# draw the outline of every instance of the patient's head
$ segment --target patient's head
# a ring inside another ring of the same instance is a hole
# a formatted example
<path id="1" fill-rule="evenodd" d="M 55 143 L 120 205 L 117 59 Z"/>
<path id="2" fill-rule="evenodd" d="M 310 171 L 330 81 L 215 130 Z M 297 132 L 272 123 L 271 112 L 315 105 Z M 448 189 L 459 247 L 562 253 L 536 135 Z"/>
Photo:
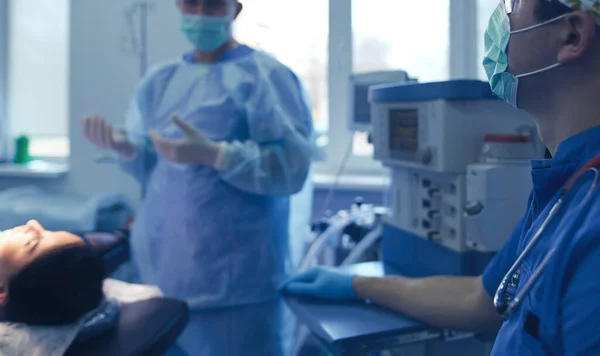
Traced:
<path id="1" fill-rule="evenodd" d="M 37 222 L 33 221 L 26 225 L 9 230 L 0 233 L 0 306 L 5 320 L 36 325 L 59 325 L 73 323 L 86 313 L 97 307 L 103 298 L 102 285 L 104 274 L 102 262 L 85 243 L 80 237 L 69 233 L 45 231 Z"/>

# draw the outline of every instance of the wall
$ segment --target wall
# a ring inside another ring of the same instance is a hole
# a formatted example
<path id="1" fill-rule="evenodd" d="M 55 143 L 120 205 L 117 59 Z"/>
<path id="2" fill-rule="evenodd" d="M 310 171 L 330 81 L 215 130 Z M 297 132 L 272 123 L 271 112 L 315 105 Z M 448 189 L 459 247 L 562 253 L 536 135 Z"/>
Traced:
<path id="1" fill-rule="evenodd" d="M 138 76 L 137 64 L 133 58 L 123 56 L 121 52 L 122 20 L 123 5 L 119 2 L 99 1 L 71 1 L 71 22 L 70 77 L 71 88 L 70 103 L 70 128 L 71 149 L 69 183 L 68 189 L 84 193 L 94 193 L 117 189 L 127 194 L 132 199 L 137 198 L 135 184 L 114 166 L 94 164 L 93 158 L 97 151 L 80 135 L 81 125 L 78 118 L 90 113 L 104 116 L 110 124 L 118 125 L 123 123 L 123 114 Z"/>
<path id="2" fill-rule="evenodd" d="M 68 69 L 69 90 L 68 105 L 69 128 L 71 143 L 70 172 L 66 178 L 58 180 L 0 178 L 0 190 L 24 184 L 32 184 L 60 192 L 76 192 L 84 194 L 92 194 L 106 192 L 119 192 L 125 194 L 131 202 L 138 202 L 140 189 L 137 184 L 115 166 L 110 164 L 99 165 L 94 162 L 94 157 L 101 152 L 92 147 L 81 134 L 82 130 L 80 118 L 89 114 L 103 115 L 110 123 L 121 126 L 124 122 L 124 114 L 136 84 L 139 80 L 140 67 L 138 58 L 125 51 L 126 27 L 124 19 L 124 9 L 134 1 L 81 1 L 71 0 Z M 177 13 L 173 3 L 169 1 L 156 1 L 148 22 L 149 32 L 148 62 L 153 63 L 162 61 L 184 51 L 187 47 L 184 41 L 179 34 Z"/>
<path id="3" fill-rule="evenodd" d="M 68 59 L 69 19 L 69 0 L 11 0 L 9 8 L 9 24 L 8 33 L 14 34 L 9 42 L 8 62 L 10 67 L 8 90 L 9 114 L 12 137 L 24 134 L 31 136 L 64 136 L 67 132 L 67 123 L 63 118 L 67 117 L 68 91 Z M 35 97 L 35 105 L 30 101 Z"/>
<path id="4" fill-rule="evenodd" d="M 9 124 L 7 118 L 7 105 L 6 101 L 7 97 L 7 84 L 8 80 L 7 65 L 0 65 L 0 134 L 3 138 L 9 128 Z M 8 1 L 2 0 L 0 2 L 0 58 L 8 58 L 8 35 L 7 31 L 8 25 Z M 0 143 L 0 157 L 3 157 L 5 154 L 4 150 L 6 149 L 5 144 Z"/>
<path id="5" fill-rule="evenodd" d="M 121 126 L 124 122 L 124 113 L 140 75 L 139 59 L 124 52 L 125 39 L 127 35 L 124 17 L 124 10 L 131 1 L 79 1 L 71 0 L 71 32 L 70 69 L 71 94 L 70 98 L 71 166 L 68 189 L 88 194 L 106 191 L 117 191 L 125 194 L 133 201 L 138 201 L 140 189 L 137 184 L 113 165 L 97 165 L 92 158 L 98 152 L 80 135 L 81 127 L 78 118 L 89 113 L 97 113 L 102 115 L 112 124 Z M 148 63 L 155 63 L 172 57 L 186 48 L 184 42 L 179 40 L 177 16 L 173 2 L 167 1 L 156 1 L 152 13 L 149 17 L 148 54 Z"/>
<path id="6" fill-rule="evenodd" d="M 24 184 L 38 185 L 43 188 L 59 192 L 75 192 L 83 194 L 93 194 L 105 192 L 117 192 L 125 194 L 131 202 L 136 203 L 139 199 L 140 188 L 135 181 L 111 164 L 98 165 L 93 160 L 100 152 L 89 144 L 83 136 L 80 118 L 89 114 L 103 115 L 111 124 L 120 125 L 124 124 L 124 114 L 140 75 L 140 67 L 138 58 L 125 51 L 126 27 L 124 19 L 124 9 L 135 0 L 119 1 L 85 1 L 71 0 L 69 25 L 70 29 L 68 65 L 69 94 L 68 99 L 69 134 L 71 142 L 70 171 L 67 177 L 57 180 L 0 178 L 0 190 Z M 149 18 L 149 34 L 148 63 L 155 63 L 170 58 L 186 49 L 186 44 L 179 34 L 177 13 L 173 2 L 156 0 L 153 11 Z"/>
<path id="7" fill-rule="evenodd" d="M 128 105 L 131 95 L 139 79 L 139 59 L 124 51 L 126 32 L 124 17 L 124 10 L 131 1 L 83 1 L 71 0 L 70 20 L 69 75 L 69 129 L 71 142 L 70 173 L 64 179 L 54 180 L 0 178 L 0 190 L 21 185 L 37 185 L 45 189 L 60 192 L 72 192 L 84 194 L 94 194 L 106 192 L 119 192 L 125 194 L 131 202 L 138 203 L 140 190 L 136 182 L 112 164 L 96 164 L 93 159 L 100 151 L 91 146 L 81 134 L 82 129 L 80 118 L 88 114 L 98 114 L 104 116 L 113 125 L 122 125 L 124 121 L 124 113 Z M 155 1 L 149 17 L 148 28 L 148 63 L 154 63 L 172 58 L 188 48 L 184 38 L 179 34 L 178 14 L 172 1 Z M 341 189 L 336 192 L 330 206 L 333 211 L 348 208 L 356 196 L 363 196 L 367 203 L 380 204 L 382 196 L 379 192 Z M 315 213 L 321 209 L 328 191 L 318 187 L 315 191 L 313 206 Z"/>

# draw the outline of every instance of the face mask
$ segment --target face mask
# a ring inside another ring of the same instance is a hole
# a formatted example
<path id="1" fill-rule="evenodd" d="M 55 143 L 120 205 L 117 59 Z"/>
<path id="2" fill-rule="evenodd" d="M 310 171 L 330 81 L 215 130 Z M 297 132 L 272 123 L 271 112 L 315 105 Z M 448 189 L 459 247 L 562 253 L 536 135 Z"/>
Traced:
<path id="1" fill-rule="evenodd" d="M 516 31 L 511 32 L 509 17 L 506 10 L 504 1 L 500 1 L 500 3 L 492 15 L 487 29 L 485 33 L 485 55 L 483 63 L 493 93 L 517 109 L 517 97 L 519 78 L 530 76 L 550 70 L 562 65 L 559 63 L 531 72 L 518 75 L 514 75 L 507 72 L 508 64 L 508 57 L 506 52 L 509 41 L 511 35 L 526 32 L 552 23 L 568 15 L 566 14 L 551 20 Z"/>
<path id="2" fill-rule="evenodd" d="M 205 52 L 213 51 L 217 49 L 227 42 L 230 38 L 230 21 L 229 17 L 218 17 L 202 15 L 194 15 L 184 14 L 182 17 L 182 22 L 181 27 L 182 31 L 190 42 L 198 51 Z"/>

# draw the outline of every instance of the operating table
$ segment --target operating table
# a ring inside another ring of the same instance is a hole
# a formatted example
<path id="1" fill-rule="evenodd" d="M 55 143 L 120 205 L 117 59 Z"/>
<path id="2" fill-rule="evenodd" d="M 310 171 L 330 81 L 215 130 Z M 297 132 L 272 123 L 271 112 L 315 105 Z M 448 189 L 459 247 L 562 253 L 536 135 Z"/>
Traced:
<path id="1" fill-rule="evenodd" d="M 176 340 L 185 327 L 188 321 L 188 306 L 183 302 L 165 298 L 161 298 L 121 305 L 119 321 L 117 327 L 106 333 L 81 344 L 74 345 L 67 351 L 66 356 L 97 356 L 162 355 Z M 120 265 L 129 259 L 129 247 L 128 234 L 125 230 L 112 233 L 84 233 L 84 237 L 104 258 L 107 275 L 111 274 Z"/>

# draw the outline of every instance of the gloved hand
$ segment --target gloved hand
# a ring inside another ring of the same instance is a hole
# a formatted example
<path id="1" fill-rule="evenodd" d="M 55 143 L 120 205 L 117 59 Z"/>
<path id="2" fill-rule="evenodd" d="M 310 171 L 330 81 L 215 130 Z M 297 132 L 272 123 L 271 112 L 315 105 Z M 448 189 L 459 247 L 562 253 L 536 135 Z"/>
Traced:
<path id="1" fill-rule="evenodd" d="M 116 152 L 122 157 L 126 159 L 133 159 L 136 155 L 136 149 L 134 144 L 130 142 L 124 134 L 114 129 L 111 125 L 107 124 L 103 118 L 98 116 L 92 116 L 83 118 L 83 126 L 84 134 L 91 143 L 100 148 L 112 150 Z"/>
<path id="2" fill-rule="evenodd" d="M 334 301 L 342 301 L 355 300 L 359 299 L 353 288 L 353 276 L 341 273 L 331 269 L 320 267 L 305 272 L 296 276 L 285 282 L 280 287 L 280 291 L 295 295 L 312 297 Z"/>
<path id="3" fill-rule="evenodd" d="M 170 140 L 163 138 L 160 134 L 155 131 L 150 131 L 150 136 L 158 153 L 168 160 L 175 163 L 205 165 L 215 166 L 220 150 L 224 148 L 224 144 L 214 142 L 203 133 L 197 130 L 176 116 L 172 117 L 174 122 L 185 134 L 184 139 L 174 140 Z"/>

